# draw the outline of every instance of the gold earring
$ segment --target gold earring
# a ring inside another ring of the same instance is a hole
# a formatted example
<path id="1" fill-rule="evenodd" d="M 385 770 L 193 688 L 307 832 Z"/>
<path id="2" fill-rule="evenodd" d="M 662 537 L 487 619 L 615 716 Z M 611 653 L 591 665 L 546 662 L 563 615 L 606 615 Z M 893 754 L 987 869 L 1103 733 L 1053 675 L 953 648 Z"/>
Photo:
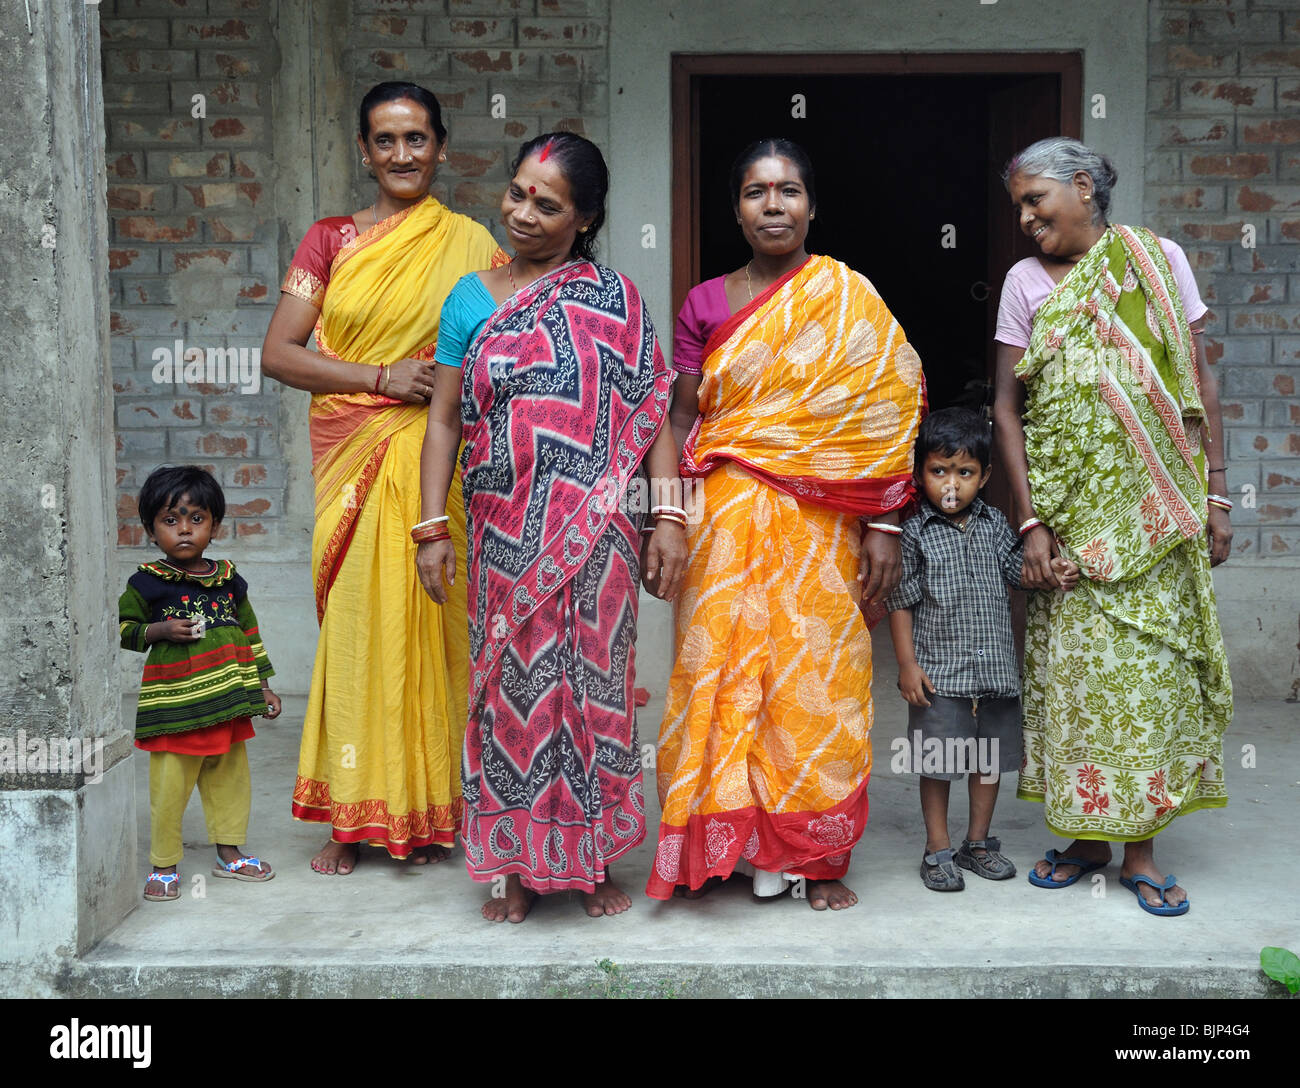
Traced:
<path id="1" fill-rule="evenodd" d="M 1091 194 L 1083 194 L 1082 201 L 1086 203 L 1091 201 L 1092 197 Z"/>
<path id="2" fill-rule="evenodd" d="M 370 165 L 370 158 L 363 156 L 363 165 L 368 166 Z"/>

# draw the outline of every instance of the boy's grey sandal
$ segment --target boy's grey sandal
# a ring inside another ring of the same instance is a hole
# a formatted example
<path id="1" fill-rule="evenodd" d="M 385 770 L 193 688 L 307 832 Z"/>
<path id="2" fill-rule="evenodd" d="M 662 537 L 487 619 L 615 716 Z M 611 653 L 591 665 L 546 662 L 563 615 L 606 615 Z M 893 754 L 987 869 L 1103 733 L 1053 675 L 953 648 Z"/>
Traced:
<path id="1" fill-rule="evenodd" d="M 1015 876 L 1016 869 L 1013 863 L 1004 855 L 1000 853 L 1001 843 L 999 838 L 990 836 L 982 840 L 964 840 L 956 855 L 957 864 L 987 879 L 996 880 L 1004 880 Z M 982 849 L 988 852 L 982 855 L 972 853 L 976 849 Z"/>
<path id="2" fill-rule="evenodd" d="M 920 874 L 924 884 L 929 889 L 943 892 L 964 890 L 964 879 L 954 864 L 954 852 L 951 847 L 932 853 L 924 854 L 920 869 Z"/>

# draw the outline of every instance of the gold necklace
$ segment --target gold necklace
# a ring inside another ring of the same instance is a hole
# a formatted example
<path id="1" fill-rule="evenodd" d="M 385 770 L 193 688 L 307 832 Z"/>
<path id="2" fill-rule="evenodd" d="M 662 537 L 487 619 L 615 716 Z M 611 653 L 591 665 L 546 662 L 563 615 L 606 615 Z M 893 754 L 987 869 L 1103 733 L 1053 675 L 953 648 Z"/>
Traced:
<path id="1" fill-rule="evenodd" d="M 745 268 L 747 287 L 749 296 L 749 300 L 752 304 L 754 297 L 750 275 L 750 266 L 752 263 L 752 259 L 746 264 Z"/>
<path id="2" fill-rule="evenodd" d="M 519 289 L 512 272 L 512 268 L 515 258 L 512 257 L 506 266 L 508 277 L 512 286 L 512 293 L 517 293 Z"/>

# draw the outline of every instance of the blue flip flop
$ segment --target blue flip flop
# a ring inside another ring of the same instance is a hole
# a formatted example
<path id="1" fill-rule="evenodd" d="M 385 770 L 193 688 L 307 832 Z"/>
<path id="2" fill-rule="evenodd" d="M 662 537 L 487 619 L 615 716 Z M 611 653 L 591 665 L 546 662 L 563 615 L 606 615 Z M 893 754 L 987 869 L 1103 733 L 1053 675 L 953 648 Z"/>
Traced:
<path id="1" fill-rule="evenodd" d="M 1179 916 L 1189 911 L 1190 903 L 1186 898 L 1180 905 L 1174 906 L 1168 904 L 1166 894 L 1176 883 L 1175 875 L 1171 873 L 1165 877 L 1163 883 L 1158 883 L 1143 875 L 1139 875 L 1133 878 L 1120 877 L 1120 884 L 1131 891 L 1137 896 L 1139 904 L 1146 912 L 1158 916 Z M 1138 884 L 1145 884 L 1161 893 L 1161 906 L 1152 906 L 1141 893 Z"/>
<path id="2" fill-rule="evenodd" d="M 1108 862 L 1097 862 L 1084 859 L 1060 855 L 1055 849 L 1048 849 L 1043 858 L 1053 866 L 1047 877 L 1039 877 L 1032 867 L 1028 871 L 1028 881 L 1037 887 L 1050 888 L 1063 888 L 1071 886 L 1086 874 L 1105 867 Z M 1060 881 L 1054 880 L 1054 874 L 1058 866 L 1066 864 L 1080 866 L 1080 871 L 1067 879 Z"/>

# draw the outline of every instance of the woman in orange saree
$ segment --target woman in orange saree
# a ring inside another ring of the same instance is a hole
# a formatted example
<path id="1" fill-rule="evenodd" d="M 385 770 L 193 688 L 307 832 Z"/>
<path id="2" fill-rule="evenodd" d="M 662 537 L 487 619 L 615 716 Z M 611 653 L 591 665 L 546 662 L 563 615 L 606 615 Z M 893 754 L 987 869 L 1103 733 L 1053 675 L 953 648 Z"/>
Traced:
<path id="1" fill-rule="evenodd" d="M 898 516 L 913 494 L 911 450 L 924 399 L 920 359 L 867 279 L 828 256 L 809 257 L 803 246 L 816 205 L 807 154 L 787 140 L 763 140 L 743 152 L 732 174 L 732 202 L 755 257 L 744 268 L 694 289 L 679 318 L 674 364 L 679 372 L 672 416 L 676 433 L 685 433 L 681 475 L 696 478 L 704 493 L 692 503 L 703 515 L 688 531 L 689 561 L 676 612 L 677 652 L 656 759 L 663 823 L 647 893 L 662 900 L 681 887 L 689 898 L 737 871 L 753 876 L 756 896 L 774 896 L 799 881 L 814 909 L 852 907 L 857 897 L 841 882 L 866 821 L 871 755 L 871 640 L 859 604 L 879 605 L 899 577 Z M 694 376 L 692 344 L 704 342 Z"/>
<path id="2" fill-rule="evenodd" d="M 442 301 L 461 275 L 505 259 L 486 229 L 451 212 L 427 194 L 437 162 L 445 159 L 446 134 L 434 95 L 414 85 L 389 83 L 375 87 L 362 102 L 358 143 L 380 186 L 374 205 L 352 216 L 321 220 L 308 232 L 289 269 L 262 354 L 268 376 L 312 392 L 310 430 L 317 503 L 311 556 L 320 633 L 292 803 L 295 818 L 331 824 L 331 840 L 311 863 L 322 874 L 351 872 L 362 842 L 385 848 L 392 857 L 440 861 L 453 843 L 461 812 L 458 766 L 467 694 L 468 654 L 464 592 L 440 606 L 427 599 L 413 573 L 415 547 L 407 533 L 420 516 L 419 465 Z M 464 518 L 458 491 L 448 506 L 453 531 L 463 540 Z M 314 329 L 317 351 L 304 346 Z"/>

